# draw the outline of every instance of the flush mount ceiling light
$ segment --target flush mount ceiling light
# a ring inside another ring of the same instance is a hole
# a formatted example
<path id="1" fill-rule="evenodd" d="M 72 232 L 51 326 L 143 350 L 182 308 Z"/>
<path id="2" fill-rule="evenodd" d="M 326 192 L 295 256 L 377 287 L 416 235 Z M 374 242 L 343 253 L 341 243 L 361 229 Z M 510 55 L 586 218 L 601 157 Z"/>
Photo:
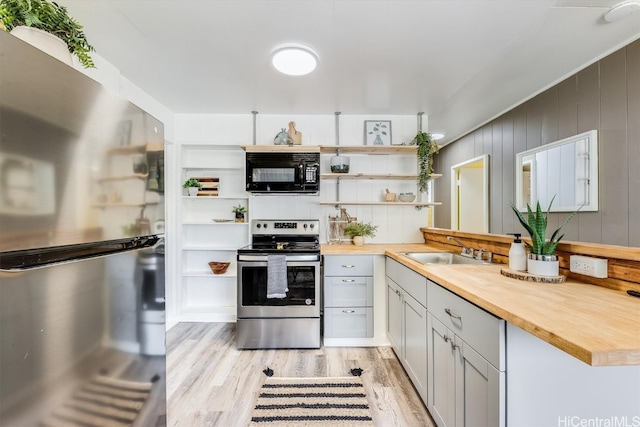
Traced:
<path id="1" fill-rule="evenodd" d="M 436 140 L 436 141 L 441 139 L 444 138 L 445 134 L 444 132 L 433 132 L 429 135 L 431 135 L 432 140 Z"/>
<path id="2" fill-rule="evenodd" d="M 624 18 L 634 12 L 640 10 L 640 0 L 631 0 L 619 3 L 611 8 L 611 9 L 604 14 L 605 21 L 610 22 L 615 22 L 620 20 Z"/>
<path id="3" fill-rule="evenodd" d="M 277 47 L 272 54 L 272 64 L 277 70 L 287 75 L 298 76 L 309 74 L 316 68 L 318 60 L 318 56 L 316 52 L 307 46 L 296 44 L 285 44 Z"/>

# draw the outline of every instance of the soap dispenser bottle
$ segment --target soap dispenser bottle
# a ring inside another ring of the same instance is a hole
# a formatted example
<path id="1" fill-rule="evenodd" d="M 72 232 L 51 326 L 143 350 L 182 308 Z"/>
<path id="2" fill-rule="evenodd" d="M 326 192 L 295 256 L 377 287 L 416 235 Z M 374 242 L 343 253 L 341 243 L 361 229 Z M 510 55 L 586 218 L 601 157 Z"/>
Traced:
<path id="1" fill-rule="evenodd" d="M 507 233 L 514 236 L 514 240 L 509 251 L 509 269 L 516 271 L 526 271 L 527 267 L 527 257 L 524 246 L 520 238 L 521 234 L 515 233 Z"/>

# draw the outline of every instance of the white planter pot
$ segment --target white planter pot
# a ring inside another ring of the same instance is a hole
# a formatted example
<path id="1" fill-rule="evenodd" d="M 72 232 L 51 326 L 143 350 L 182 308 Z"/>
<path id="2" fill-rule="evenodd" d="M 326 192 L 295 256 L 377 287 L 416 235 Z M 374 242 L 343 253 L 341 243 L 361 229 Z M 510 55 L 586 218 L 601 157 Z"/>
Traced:
<path id="1" fill-rule="evenodd" d="M 532 275 L 557 277 L 559 274 L 559 262 L 556 256 L 538 256 L 530 254 L 527 260 L 527 272 Z M 536 258 L 543 258 L 545 259 L 535 259 Z"/>
<path id="2" fill-rule="evenodd" d="M 359 246 L 364 245 L 364 236 L 354 236 L 353 239 L 353 244 Z"/>
<path id="3" fill-rule="evenodd" d="M 65 42 L 61 39 L 48 32 L 36 28 L 25 26 L 17 26 L 9 33 L 17 37 L 68 65 L 73 66 L 72 56 Z"/>
<path id="4" fill-rule="evenodd" d="M 190 187 L 189 186 L 188 191 L 189 196 L 197 196 L 199 189 L 196 187 Z"/>

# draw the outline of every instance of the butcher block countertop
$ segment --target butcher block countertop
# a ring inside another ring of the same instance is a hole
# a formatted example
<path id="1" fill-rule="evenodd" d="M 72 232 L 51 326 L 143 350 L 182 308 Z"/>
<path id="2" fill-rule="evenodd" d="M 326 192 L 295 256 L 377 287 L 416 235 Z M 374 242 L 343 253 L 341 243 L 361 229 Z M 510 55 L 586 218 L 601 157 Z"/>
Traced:
<path id="1" fill-rule="evenodd" d="M 402 255 L 401 252 L 418 252 L 441 251 L 424 244 L 393 245 L 366 245 L 358 247 L 351 245 L 322 245 L 322 254 L 327 255 L 386 255 L 500 318 L 505 320 L 592 366 L 611 366 L 640 365 L 640 298 L 629 297 L 626 293 L 580 282 L 570 279 L 560 284 L 533 283 L 501 276 L 500 269 L 506 267 L 502 264 L 488 265 L 424 265 Z"/>

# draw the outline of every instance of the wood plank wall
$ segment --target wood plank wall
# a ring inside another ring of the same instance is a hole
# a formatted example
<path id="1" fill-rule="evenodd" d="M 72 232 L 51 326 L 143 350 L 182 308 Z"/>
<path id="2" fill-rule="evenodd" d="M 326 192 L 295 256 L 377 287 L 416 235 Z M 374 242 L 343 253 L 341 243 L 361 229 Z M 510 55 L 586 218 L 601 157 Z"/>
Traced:
<path id="1" fill-rule="evenodd" d="M 629 289 L 640 291 L 640 251 L 635 248 L 619 246 L 588 243 L 572 242 L 563 240 L 559 245 L 556 253 L 559 257 L 561 274 L 580 281 L 616 290 L 625 291 Z M 448 229 L 432 228 L 421 228 L 426 243 L 435 246 L 439 246 L 448 251 L 459 251 L 460 247 L 447 240 L 446 236 L 454 236 L 468 247 L 490 251 L 493 256 L 493 262 L 508 264 L 508 253 L 514 237 L 503 235 L 461 232 Z M 575 254 L 608 259 L 608 278 L 600 279 L 573 273 L 569 271 L 570 256 Z M 530 239 L 523 239 L 530 242 Z"/>
<path id="2" fill-rule="evenodd" d="M 510 203 L 515 200 L 515 155 L 519 152 L 593 129 L 598 129 L 599 145 L 599 186 L 600 208 L 598 212 L 581 212 L 565 228 L 567 240 L 636 247 L 640 247 L 640 39 L 624 47 L 454 142 L 444 147 L 435 158 L 435 170 L 444 176 L 434 182 L 436 199 L 444 203 L 435 209 L 435 226 L 450 229 L 450 196 L 451 166 L 484 154 L 490 154 L 490 233 L 524 232 L 510 208 Z M 557 213 L 550 216 L 549 229 L 556 229 L 569 214 Z"/>

